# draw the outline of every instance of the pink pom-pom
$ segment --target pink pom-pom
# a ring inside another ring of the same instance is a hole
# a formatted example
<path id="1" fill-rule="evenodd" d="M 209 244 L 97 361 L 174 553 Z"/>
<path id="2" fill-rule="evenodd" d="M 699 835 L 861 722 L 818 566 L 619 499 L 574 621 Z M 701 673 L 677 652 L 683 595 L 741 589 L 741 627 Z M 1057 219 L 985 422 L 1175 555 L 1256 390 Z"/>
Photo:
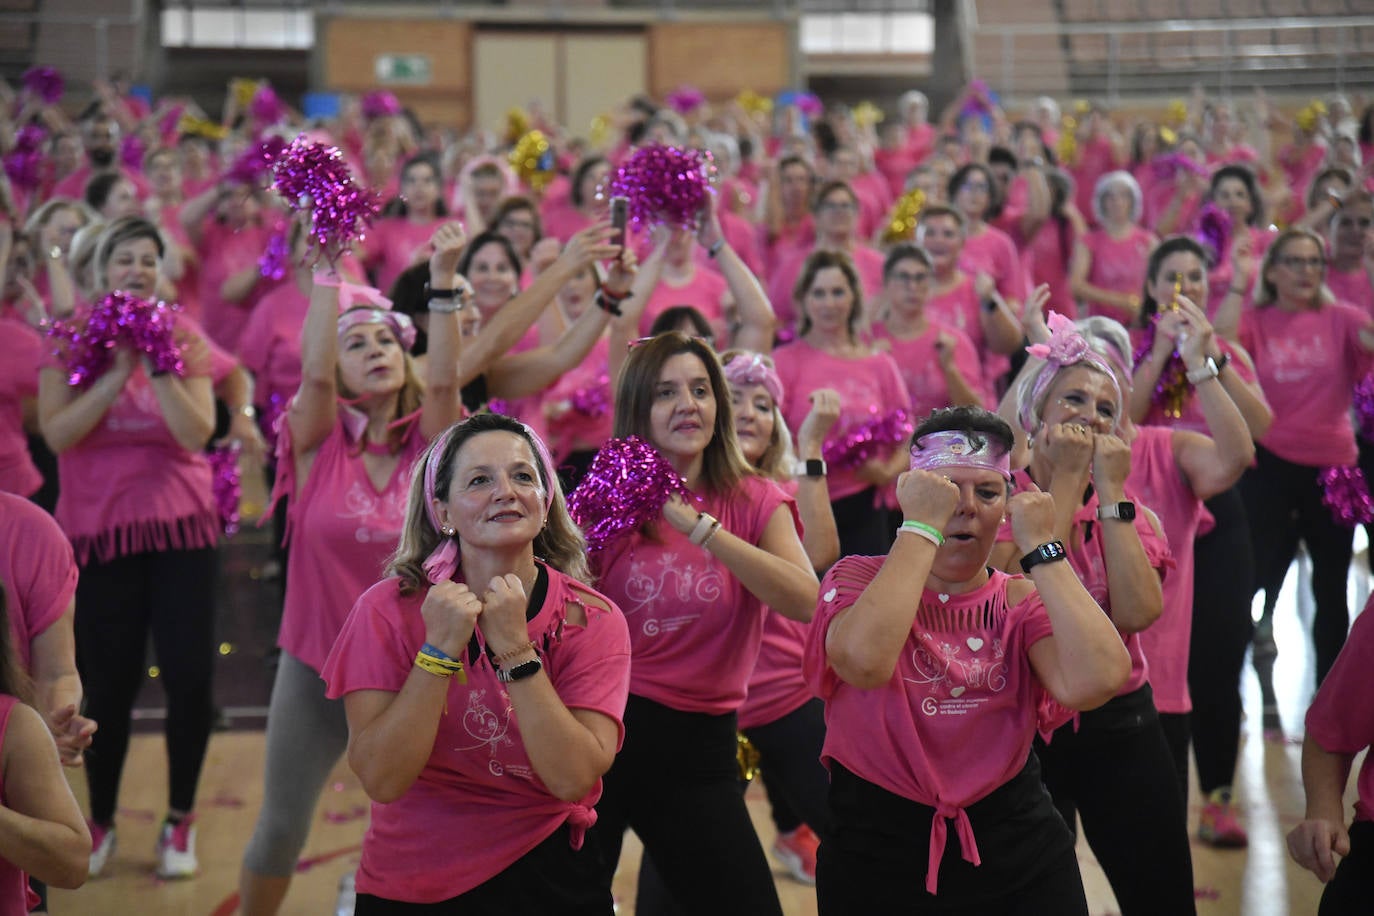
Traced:
<path id="1" fill-rule="evenodd" d="M 612 194 L 628 197 L 630 218 L 638 226 L 666 225 L 693 229 L 706 203 L 715 169 L 710 153 L 652 144 L 637 149 L 619 169 L 612 185 Z"/>
<path id="2" fill-rule="evenodd" d="M 14 187 L 24 190 L 33 190 L 41 185 L 46 169 L 46 159 L 43 148 L 47 135 L 45 130 L 37 124 L 28 124 L 18 130 L 15 135 L 13 149 L 3 157 L 3 167 L 6 175 Z"/>
<path id="3" fill-rule="evenodd" d="M 1181 171 L 1186 171 L 1206 178 L 1209 172 L 1206 166 L 1198 163 L 1189 157 L 1179 152 L 1173 152 L 1157 157 L 1151 161 L 1151 167 L 1156 180 L 1167 180 L 1173 178 Z"/>
<path id="4" fill-rule="evenodd" d="M 398 98 L 391 92 L 378 90 L 366 94 L 362 97 L 360 105 L 362 115 L 368 119 L 400 115 L 403 110 Z"/>
<path id="5" fill-rule="evenodd" d="M 1198 217 L 1195 238 L 1210 253 L 1212 265 L 1220 262 L 1228 253 L 1233 226 L 1232 218 L 1229 213 L 1210 201 L 1203 206 Z"/>
<path id="6" fill-rule="evenodd" d="M 568 499 L 568 509 L 574 520 L 582 527 L 590 551 L 597 552 L 643 525 L 657 520 L 669 499 L 675 494 L 690 502 L 693 498 L 681 478 L 658 450 L 640 437 L 609 440 L 598 452 L 582 481 Z"/>
<path id="7" fill-rule="evenodd" d="M 270 126 L 283 120 L 286 115 L 286 108 L 270 85 L 263 84 L 255 93 L 249 106 L 249 113 L 252 119 L 261 126 Z"/>
<path id="8" fill-rule="evenodd" d="M 125 167 L 131 170 L 141 171 L 146 150 L 146 146 L 141 138 L 136 134 L 131 134 L 124 137 L 120 146 L 120 158 Z"/>
<path id="9" fill-rule="evenodd" d="M 148 360 L 153 374 L 172 373 L 183 375 L 185 368 L 174 335 L 177 307 L 158 301 L 140 299 L 122 291 L 115 291 L 96 303 L 80 322 L 54 321 L 47 326 L 48 335 L 58 344 L 57 355 L 67 369 L 69 386 L 88 387 L 109 368 L 117 348 L 124 346 Z"/>
<path id="10" fill-rule="evenodd" d="M 175 144 L 182 116 L 185 111 L 185 105 L 177 104 L 166 109 L 158 121 L 159 134 L 163 139 L 164 144 Z"/>
<path id="11" fill-rule="evenodd" d="M 669 94 L 666 99 L 667 105 L 680 114 L 687 115 L 698 109 L 706 103 L 706 98 L 700 90 L 692 86 L 683 86 Z"/>
<path id="12" fill-rule="evenodd" d="M 1364 377 L 1355 387 L 1353 395 L 1354 410 L 1359 432 L 1364 439 L 1374 442 L 1374 371 Z"/>
<path id="13" fill-rule="evenodd" d="M 1363 473 L 1358 466 L 1336 466 L 1322 469 L 1318 474 L 1318 482 L 1323 491 L 1322 501 L 1331 512 L 1333 518 L 1338 524 L 1352 528 L 1358 525 L 1374 522 L 1374 505 Z"/>
<path id="14" fill-rule="evenodd" d="M 28 92 L 42 100 L 43 104 L 52 105 L 60 101 L 65 89 L 64 79 L 61 74 L 56 68 L 49 66 L 40 66 L 30 68 L 24 72 L 21 79 L 24 86 Z"/>
<path id="15" fill-rule="evenodd" d="M 259 272 L 262 277 L 276 281 L 284 279 L 290 265 L 291 254 L 285 230 L 278 230 L 269 239 L 262 254 L 258 260 Z"/>
<path id="16" fill-rule="evenodd" d="M 870 417 L 863 422 L 849 427 L 847 431 L 826 441 L 823 448 L 823 456 L 828 464 L 849 470 L 857 469 L 872 459 L 886 457 L 894 447 L 903 446 L 910 438 L 915 427 L 907 410 L 898 409 L 879 415 L 876 407 L 870 407 Z"/>
<path id="17" fill-rule="evenodd" d="M 599 418 L 607 415 L 611 408 L 609 382 L 608 376 L 602 375 L 597 379 L 596 383 L 576 390 L 570 395 L 569 402 L 572 410 L 586 417 L 593 418 Z"/>
<path id="18" fill-rule="evenodd" d="M 309 211 L 312 218 L 311 235 L 324 252 L 337 255 L 363 236 L 379 210 L 375 195 L 355 182 L 338 148 L 312 142 L 302 135 L 291 142 L 274 161 L 275 188 L 292 211 Z"/>
<path id="19" fill-rule="evenodd" d="M 256 186 L 262 185 L 262 178 L 270 172 L 274 163 L 286 148 L 286 141 L 280 136 L 272 135 L 264 138 L 258 143 L 243 152 L 224 174 L 223 179 L 226 181 Z"/>
<path id="20" fill-rule="evenodd" d="M 212 492 L 225 535 L 232 536 L 239 530 L 240 517 L 239 510 L 241 495 L 241 475 L 239 461 L 240 443 L 235 442 L 214 447 L 206 455 L 212 471 Z"/>

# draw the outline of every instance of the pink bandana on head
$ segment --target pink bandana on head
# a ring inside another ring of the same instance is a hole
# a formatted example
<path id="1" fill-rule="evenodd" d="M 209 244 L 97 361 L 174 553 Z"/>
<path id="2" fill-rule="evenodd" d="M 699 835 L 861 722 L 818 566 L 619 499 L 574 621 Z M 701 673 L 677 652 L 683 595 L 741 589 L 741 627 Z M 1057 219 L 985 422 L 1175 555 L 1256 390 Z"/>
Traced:
<path id="1" fill-rule="evenodd" d="M 1107 360 L 1092 349 L 1088 342 L 1078 331 L 1072 320 L 1054 311 L 1049 311 L 1046 322 L 1052 334 L 1048 343 L 1030 345 L 1026 349 L 1028 355 L 1044 361 L 1033 381 L 1030 398 L 1024 402 L 1018 415 L 1018 419 L 1023 429 L 1032 434 L 1037 426 L 1036 407 L 1062 369 L 1085 363 L 1105 374 L 1111 383 L 1119 407 L 1121 400 L 1121 392 L 1116 380 L 1116 376 Z"/>
<path id="2" fill-rule="evenodd" d="M 1002 448 L 990 437 L 970 434 L 960 430 L 949 430 L 929 433 L 920 437 L 911 447 L 911 468 L 932 471 L 950 467 L 976 468 L 994 471 L 1010 482 L 1010 453 Z"/>
<path id="3" fill-rule="evenodd" d="M 458 567 L 459 551 L 457 536 L 444 536 L 442 523 L 435 505 L 436 476 L 454 433 L 468 421 L 459 421 L 437 436 L 431 444 L 425 463 L 423 483 L 426 515 L 434 531 L 440 535 L 441 541 L 422 565 L 431 584 L 438 584 L 451 579 Z M 529 441 L 533 443 L 543 480 L 548 482 L 544 492 L 544 507 L 547 514 L 553 501 L 553 489 L 557 484 L 553 462 L 545 444 L 535 432 L 524 424 L 520 424 Z M 498 428 L 491 431 L 505 431 Z"/>
<path id="4" fill-rule="evenodd" d="M 773 399 L 776 406 L 780 409 L 783 401 L 783 385 L 776 371 L 767 365 L 763 356 L 757 353 L 747 351 L 736 354 L 724 368 L 725 379 L 734 387 L 761 385 Z"/>
<path id="5" fill-rule="evenodd" d="M 338 284 L 340 315 L 337 322 L 337 333 L 340 341 L 351 328 L 361 324 L 381 323 L 388 325 L 407 352 L 413 346 L 416 334 L 413 322 L 408 315 L 392 310 L 392 302 L 373 287 L 343 281 Z"/>

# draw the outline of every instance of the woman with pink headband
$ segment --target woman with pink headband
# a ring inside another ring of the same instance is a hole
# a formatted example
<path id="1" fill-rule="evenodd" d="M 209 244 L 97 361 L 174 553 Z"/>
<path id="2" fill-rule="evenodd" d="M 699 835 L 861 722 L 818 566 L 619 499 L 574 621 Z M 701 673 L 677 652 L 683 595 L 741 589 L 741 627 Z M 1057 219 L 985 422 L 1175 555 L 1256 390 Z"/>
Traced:
<path id="1" fill-rule="evenodd" d="M 350 607 L 377 578 L 400 535 L 412 465 L 431 437 L 460 417 L 458 316 L 466 303 L 465 286 L 454 286 L 454 271 L 466 241 L 460 225 L 441 225 L 432 239 L 429 346 L 423 386 L 416 376 L 408 349 L 416 333 L 411 321 L 376 290 L 342 281 L 333 272 L 318 268 L 302 334 L 301 383 L 279 427 L 276 498 L 288 498 L 286 593 L 278 645 L 282 648 L 268 716 L 263 806 L 242 866 L 240 890 L 244 914 L 275 914 L 287 891 L 325 779 L 346 748 L 348 733 L 342 704 L 327 698 L 320 674 Z"/>
<path id="2" fill-rule="evenodd" d="M 331 698 L 342 698 L 349 725 L 348 760 L 374 803 L 356 882 L 358 916 L 401 912 L 607 914 L 614 908 L 595 845 L 583 846 L 602 784 L 623 738 L 622 717 L 629 687 L 630 649 L 626 620 L 609 600 L 589 587 L 585 542 L 568 513 L 547 449 L 526 425 L 508 417 L 483 413 L 449 428 L 421 455 L 410 487 L 400 544 L 382 580 L 358 598 L 322 671 Z"/>
<path id="3" fill-rule="evenodd" d="M 910 470 L 899 477 L 898 496 L 904 519 L 888 556 L 844 558 L 827 573 L 806 647 L 806 677 L 827 706 L 824 761 L 830 770 L 835 839 L 821 845 L 817 874 L 819 913 L 884 912 L 1087 913 L 1073 839 L 1041 783 L 1032 735 L 1065 721 L 1071 709 L 1090 709 L 1108 701 L 1128 675 L 1131 663 L 1119 637 L 1066 562 L 1066 547 L 1056 533 L 1056 500 L 1034 488 L 1010 498 L 1012 431 L 1006 422 L 979 407 L 937 409 L 915 431 Z M 1025 577 L 999 572 L 988 565 L 1000 527 L 1008 516 Z"/>
<path id="4" fill-rule="evenodd" d="M 1030 465 L 1012 475 L 1017 490 L 1045 491 L 1055 498 L 1054 534 L 1065 546 L 1071 567 L 1120 634 L 1132 661 L 1130 675 L 1108 703 L 1055 730 L 1044 729 L 1035 749 L 1043 765 L 1043 779 L 1066 823 L 1073 825 L 1081 813 L 1085 835 L 1110 881 L 1123 915 L 1194 912 L 1192 869 L 1184 805 L 1150 687 L 1140 636 L 1163 612 L 1162 578 L 1174 563 L 1158 521 L 1127 480 L 1132 468 L 1132 450 L 1120 436 L 1124 400 L 1110 363 L 1091 348 L 1069 320 L 1051 312 L 1048 340 L 1028 347 L 1029 360 L 1015 386 L 1016 418 L 1031 442 Z M 1017 569 L 1021 546 L 1012 527 L 1004 525 L 991 561 L 998 569 Z"/>

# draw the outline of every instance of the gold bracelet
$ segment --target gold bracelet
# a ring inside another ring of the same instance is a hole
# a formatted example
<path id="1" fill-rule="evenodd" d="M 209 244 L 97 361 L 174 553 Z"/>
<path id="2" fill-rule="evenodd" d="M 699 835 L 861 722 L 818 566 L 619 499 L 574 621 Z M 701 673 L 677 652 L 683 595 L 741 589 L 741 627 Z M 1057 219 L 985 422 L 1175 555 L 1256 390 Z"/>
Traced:
<path id="1" fill-rule="evenodd" d="M 524 653 L 536 649 L 536 644 L 532 640 L 517 648 L 495 656 L 494 659 L 497 665 L 500 665 L 515 658 Z"/>

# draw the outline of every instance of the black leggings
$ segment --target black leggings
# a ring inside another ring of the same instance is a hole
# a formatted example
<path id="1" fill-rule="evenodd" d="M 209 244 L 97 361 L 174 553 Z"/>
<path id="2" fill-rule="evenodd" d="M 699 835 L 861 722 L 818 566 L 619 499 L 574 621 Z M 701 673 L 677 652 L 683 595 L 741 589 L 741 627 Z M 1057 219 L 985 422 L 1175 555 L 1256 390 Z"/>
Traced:
<path id="1" fill-rule="evenodd" d="M 609 887 L 619 860 L 624 831 L 628 826 L 638 834 L 674 900 L 689 914 L 782 915 L 769 865 L 739 790 L 735 714 L 711 715 L 679 711 L 631 694 L 625 711 L 625 743 L 604 780 L 603 795 L 597 806 L 598 820 L 593 830 L 606 861 L 605 884 Z"/>
<path id="2" fill-rule="evenodd" d="M 1359 916 L 1370 912 L 1371 901 L 1374 901 L 1374 822 L 1358 821 L 1349 827 L 1350 853 L 1340 861 L 1335 875 L 1323 891 L 1317 916 Z"/>
<path id="3" fill-rule="evenodd" d="M 1099 709 L 1081 714 L 1077 730 L 1071 722 L 1055 731 L 1048 745 L 1036 738 L 1036 752 L 1042 760 L 1045 784 L 1066 823 L 1074 830 L 1076 816 L 1081 815 L 1086 838 L 1115 892 L 1122 916 L 1185 915 L 1195 913 L 1192 864 L 1185 812 L 1169 750 L 1148 684 L 1133 692 L 1113 699 Z"/>
<path id="4" fill-rule="evenodd" d="M 1018 774 L 966 809 L 982 864 L 975 866 L 964 860 L 961 842 L 951 822 L 940 864 L 936 895 L 926 892 L 926 876 L 933 809 L 879 787 L 832 761 L 831 803 L 835 825 L 835 840 L 820 846 L 817 869 L 817 898 L 819 914 L 946 914 L 962 916 L 1022 916 L 1085 914 L 1087 906 L 1071 835 L 1045 792 L 1034 753 Z"/>
<path id="5" fill-rule="evenodd" d="M 1313 565 L 1312 583 L 1315 605 L 1312 633 L 1316 660 L 1316 681 L 1319 686 L 1344 644 L 1350 623 L 1346 592 L 1353 547 L 1353 529 L 1338 524 L 1322 501 L 1322 492 L 1317 480 L 1318 468 L 1290 463 L 1257 445 L 1255 466 L 1246 472 L 1240 484 L 1252 533 L 1255 567 L 1260 573 L 1262 586 L 1271 587 L 1275 578 L 1281 583 L 1281 573 L 1292 563 L 1299 539 L 1305 543 Z"/>
<path id="6" fill-rule="evenodd" d="M 831 505 L 837 528 L 841 557 L 853 555 L 868 556 L 881 556 L 888 553 L 895 538 L 895 530 L 901 519 L 889 510 L 875 507 L 876 489 L 871 487 L 858 493 L 832 501 Z"/>
<path id="7" fill-rule="evenodd" d="M 1194 541 L 1195 572 L 1188 680 L 1192 702 L 1191 733 L 1201 791 L 1205 796 L 1219 788 L 1232 786 L 1238 756 L 1243 709 L 1239 682 L 1253 631 L 1251 604 L 1255 589 L 1255 568 L 1249 526 L 1238 486 L 1207 499 L 1206 506 L 1217 521 L 1214 530 Z"/>
<path id="8" fill-rule="evenodd" d="M 213 599 L 217 554 L 213 548 L 142 553 L 119 557 L 105 563 L 90 562 L 80 570 L 74 623 L 78 666 L 87 700 L 86 712 L 99 726 L 86 757 L 92 820 L 105 826 L 114 822 L 120 780 L 129 744 L 132 709 L 144 676 L 146 645 L 151 634 L 168 709 L 165 727 L 169 772 L 169 808 L 188 813 L 192 808 L 213 722 L 212 677 L 216 655 L 213 628 Z"/>

